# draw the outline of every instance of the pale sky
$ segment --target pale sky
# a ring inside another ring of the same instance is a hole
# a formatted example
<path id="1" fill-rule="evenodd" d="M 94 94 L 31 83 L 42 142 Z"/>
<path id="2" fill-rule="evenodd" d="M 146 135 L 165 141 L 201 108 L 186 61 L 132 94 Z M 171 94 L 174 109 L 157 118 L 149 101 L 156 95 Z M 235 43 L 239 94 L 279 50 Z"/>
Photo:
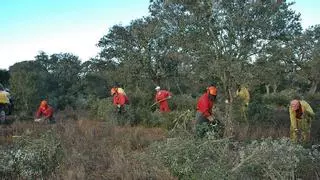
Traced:
<path id="1" fill-rule="evenodd" d="M 12 65 L 17 62 L 25 60 L 33 60 L 39 51 L 44 51 L 49 54 L 64 52 L 69 52 L 79 56 L 82 61 L 88 60 L 92 57 L 96 56 L 99 50 L 96 45 L 101 37 L 107 33 L 109 28 L 116 24 L 120 24 L 127 25 L 132 20 L 148 15 L 149 0 L 49 0 L 0 0 L 0 69 L 7 69 Z M 293 9 L 301 13 L 302 22 L 303 28 L 320 23 L 320 0 L 296 0 Z"/>
<path id="2" fill-rule="evenodd" d="M 0 0 L 0 69 L 7 69 L 12 65 L 17 62 L 25 60 L 33 60 L 40 50 L 50 54 L 64 52 L 69 52 L 79 56 L 82 61 L 88 60 L 92 57 L 96 56 L 99 50 L 96 46 L 100 38 L 107 33 L 109 28 L 116 24 L 120 24 L 127 25 L 132 20 L 148 15 L 149 0 L 119 0 L 23 0 Z"/>

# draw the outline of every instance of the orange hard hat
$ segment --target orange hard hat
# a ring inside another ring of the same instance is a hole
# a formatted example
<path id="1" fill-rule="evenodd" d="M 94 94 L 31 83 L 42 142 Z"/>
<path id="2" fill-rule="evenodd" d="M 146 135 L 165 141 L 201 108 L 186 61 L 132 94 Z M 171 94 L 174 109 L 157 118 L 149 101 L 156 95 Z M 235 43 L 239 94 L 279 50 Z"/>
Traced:
<path id="1" fill-rule="evenodd" d="M 42 100 L 40 104 L 40 107 L 46 107 L 47 105 L 47 101 L 46 100 Z"/>
<path id="2" fill-rule="evenodd" d="M 293 100 L 290 102 L 290 104 L 291 108 L 295 111 L 299 109 L 300 105 L 300 104 L 299 100 L 295 100 L 297 99 Z"/>
<path id="3" fill-rule="evenodd" d="M 207 92 L 211 95 L 212 95 L 216 96 L 217 94 L 217 88 L 215 86 L 211 86 L 207 88 Z"/>
<path id="4" fill-rule="evenodd" d="M 114 95 L 117 91 L 117 87 L 116 89 L 115 87 L 111 89 L 111 95 Z"/>

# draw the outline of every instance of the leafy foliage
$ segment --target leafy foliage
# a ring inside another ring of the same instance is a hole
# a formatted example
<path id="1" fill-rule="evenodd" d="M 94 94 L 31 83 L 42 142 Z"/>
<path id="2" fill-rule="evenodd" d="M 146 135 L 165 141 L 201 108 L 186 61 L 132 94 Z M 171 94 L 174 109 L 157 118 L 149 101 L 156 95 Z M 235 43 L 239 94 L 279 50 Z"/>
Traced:
<path id="1" fill-rule="evenodd" d="M 39 102 L 41 98 L 45 97 L 48 89 L 48 84 L 46 84 L 46 79 L 48 76 L 47 72 L 44 70 L 38 62 L 28 61 L 24 61 L 16 64 L 10 67 L 11 79 L 10 77 L 11 90 L 13 93 L 16 100 L 16 108 L 20 110 L 20 111 L 24 111 L 29 113 L 35 109 Z"/>
<path id="2" fill-rule="evenodd" d="M 314 177 L 310 171 L 317 171 L 319 167 L 317 164 L 319 160 L 318 151 L 305 149 L 301 145 L 292 144 L 289 140 L 285 138 L 278 140 L 267 139 L 259 141 L 253 141 L 248 144 L 241 144 L 233 142 L 228 139 L 215 140 L 205 139 L 201 141 L 193 139 L 189 137 L 177 138 L 168 139 L 167 142 L 154 143 L 151 148 L 151 155 L 171 168 L 172 173 L 182 179 L 269 179 L 285 179 L 306 177 L 306 173 L 310 177 Z M 302 167 L 307 163 L 308 167 Z"/>
<path id="3" fill-rule="evenodd" d="M 9 83 L 10 75 L 8 71 L 6 70 L 4 70 L 0 69 L 0 84 L 1 84 L 6 87 L 8 87 Z"/>
<path id="4" fill-rule="evenodd" d="M 30 137 L 24 136 L 20 138 L 13 148 L 6 149 L 2 148 L 0 152 L 2 157 L 1 160 L 1 168 L 0 173 L 2 178 L 24 178 L 28 179 L 39 178 L 46 178 L 51 176 L 62 161 L 63 153 L 59 142 L 57 138 L 54 133 L 49 131 L 41 136 L 40 138 L 36 139 Z"/>
<path id="5" fill-rule="evenodd" d="M 214 111 L 215 117 L 223 123 L 225 137 L 232 137 L 241 133 L 245 134 L 255 128 L 278 131 L 288 129 L 289 118 L 287 110 L 288 102 L 297 95 L 304 95 L 314 109 L 319 120 L 318 94 L 319 90 L 319 39 L 320 25 L 315 25 L 305 30 L 301 28 L 299 14 L 290 9 L 293 3 L 266 1 L 229 0 L 219 1 L 200 0 L 196 1 L 184 0 L 151 0 L 149 8 L 150 15 L 132 21 L 127 25 L 114 25 L 99 41 L 97 45 L 101 50 L 97 56 L 82 63 L 77 56 L 69 53 L 48 54 L 41 52 L 31 61 L 17 63 L 10 67 L 9 73 L 0 71 L 0 82 L 10 87 L 15 98 L 17 109 L 30 115 L 36 108 L 40 100 L 45 99 L 58 110 L 79 109 L 88 109 L 92 118 L 103 121 L 104 125 L 90 127 L 90 123 L 81 126 L 82 121 L 77 121 L 79 128 L 69 124 L 61 127 L 57 133 L 62 133 L 65 153 L 73 154 L 64 161 L 65 167 L 76 165 L 74 171 L 79 172 L 75 178 L 84 179 L 91 175 L 95 178 L 105 178 L 101 172 L 114 175 L 120 179 L 146 179 L 162 177 L 157 174 L 149 173 L 152 169 L 158 172 L 154 164 L 161 163 L 169 167 L 172 173 L 180 179 L 313 179 L 319 170 L 319 153 L 316 149 L 310 150 L 289 142 L 286 138 L 276 140 L 266 139 L 251 141 L 247 144 L 229 139 L 218 139 L 217 130 L 207 134 L 207 138 L 195 139 L 192 134 L 197 97 L 204 92 L 208 84 L 215 83 L 218 88 L 218 96 Z M 60 144 L 50 132 L 38 139 L 22 138 L 11 151 L 1 149 L 1 175 L 6 178 L 46 178 L 60 165 Z M 161 127 L 169 131 L 170 138 L 163 142 L 153 143 L 144 137 L 144 133 L 138 129 L 126 134 L 126 125 L 138 125 L 150 127 Z M 173 98 L 168 101 L 173 112 L 167 113 L 158 113 L 156 105 L 152 106 L 156 84 L 173 92 Z M 130 101 L 124 114 L 117 114 L 108 90 L 117 83 L 125 89 Z M 237 84 L 246 85 L 252 94 L 247 111 L 247 119 L 241 117 L 242 104 L 235 94 Z M 139 150 L 151 144 L 149 152 L 143 154 L 144 165 L 131 167 L 134 157 L 128 150 Z M 315 137 L 320 137 L 319 131 L 313 129 Z M 121 125 L 121 129 L 113 128 L 114 124 Z M 172 178 L 165 170 L 165 178 Z M 143 170 L 149 171 L 136 175 Z"/>

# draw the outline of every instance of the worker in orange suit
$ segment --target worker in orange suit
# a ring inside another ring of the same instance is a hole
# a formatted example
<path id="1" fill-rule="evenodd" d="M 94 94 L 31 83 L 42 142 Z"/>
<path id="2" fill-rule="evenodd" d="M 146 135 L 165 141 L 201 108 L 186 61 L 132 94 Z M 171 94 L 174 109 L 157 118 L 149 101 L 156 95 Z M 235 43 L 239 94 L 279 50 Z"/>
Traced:
<path id="1" fill-rule="evenodd" d="M 117 111 L 119 114 L 123 114 L 125 111 L 125 105 L 128 104 L 129 101 L 127 96 L 123 93 L 118 91 L 118 88 L 112 88 L 111 90 L 111 94 L 113 97 L 113 103 L 116 107 Z"/>
<path id="2" fill-rule="evenodd" d="M 206 92 L 200 97 L 197 104 L 196 121 L 196 129 L 198 137 L 204 137 L 206 133 L 209 130 L 208 125 L 214 122 L 214 118 L 212 110 L 212 107 L 213 109 L 217 94 L 217 88 L 213 85 L 209 87 L 208 87 Z"/>
<path id="3" fill-rule="evenodd" d="M 159 104 L 159 108 L 160 112 L 170 112 L 170 110 L 169 105 L 167 100 L 171 98 L 172 96 L 171 92 L 170 92 L 166 90 L 161 90 L 160 86 L 158 86 L 155 88 L 156 92 L 155 98 L 156 104 L 157 102 Z"/>
<path id="4" fill-rule="evenodd" d="M 47 101 L 46 100 L 42 100 L 38 109 L 36 113 L 36 117 L 35 121 L 48 120 L 50 124 L 51 123 L 55 123 L 55 121 L 53 115 L 54 111 L 52 107 L 48 105 Z"/>

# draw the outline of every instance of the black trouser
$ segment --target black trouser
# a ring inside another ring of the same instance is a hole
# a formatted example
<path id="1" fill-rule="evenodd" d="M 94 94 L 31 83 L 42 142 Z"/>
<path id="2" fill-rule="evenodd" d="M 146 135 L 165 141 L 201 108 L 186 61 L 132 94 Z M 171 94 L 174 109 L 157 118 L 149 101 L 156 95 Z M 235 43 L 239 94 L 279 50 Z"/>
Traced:
<path id="1" fill-rule="evenodd" d="M 53 116 L 48 117 L 44 117 L 43 115 L 42 119 L 47 123 L 52 124 L 56 123 L 56 122 Z"/>
<path id="2" fill-rule="evenodd" d="M 123 114 L 125 111 L 125 107 L 123 106 L 119 106 L 121 107 L 116 107 L 116 110 L 118 114 Z"/>
<path id="3" fill-rule="evenodd" d="M 204 117 L 202 113 L 197 111 L 196 116 L 196 132 L 197 136 L 201 138 L 204 137 L 209 130 L 209 120 L 205 117 Z"/>
<path id="4" fill-rule="evenodd" d="M 52 116 L 48 118 L 50 124 L 52 124 L 56 123 L 56 122 L 53 116 Z"/>
<path id="5" fill-rule="evenodd" d="M 0 103 L 0 123 L 3 124 L 4 124 L 6 119 L 5 118 L 6 114 L 5 113 L 6 108 L 6 104 Z"/>
<path id="6" fill-rule="evenodd" d="M 7 114 L 10 115 L 12 114 L 14 107 L 13 101 L 11 99 L 10 102 L 8 105 L 8 110 Z"/>

